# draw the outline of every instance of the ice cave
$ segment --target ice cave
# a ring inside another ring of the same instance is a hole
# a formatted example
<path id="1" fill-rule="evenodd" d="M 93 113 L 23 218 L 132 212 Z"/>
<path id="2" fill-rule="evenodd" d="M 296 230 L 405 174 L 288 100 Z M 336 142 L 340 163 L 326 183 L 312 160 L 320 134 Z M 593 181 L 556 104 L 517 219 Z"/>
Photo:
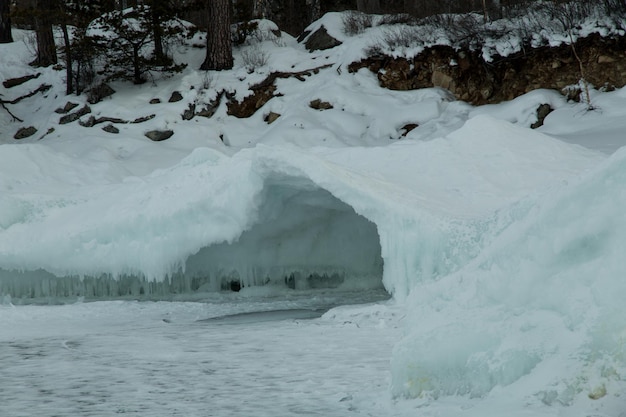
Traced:
<path id="1" fill-rule="evenodd" d="M 110 271 L 102 271 L 98 274 L 54 274 L 45 270 L 12 270 L 0 269 L 0 294 L 20 303 L 61 301 L 68 298 L 103 299 L 128 298 L 163 299 L 175 295 L 184 299 L 186 295 L 223 291 L 236 291 L 250 287 L 266 287 L 267 291 L 291 289 L 324 289 L 333 290 L 382 289 L 383 262 L 379 237 L 376 225 L 357 213 L 354 209 L 308 179 L 271 174 L 264 182 L 262 190 L 255 198 L 252 226 L 245 230 L 233 241 L 207 245 L 189 256 L 174 270 L 160 279 L 151 279 L 142 274 L 115 274 Z M 213 227 L 212 223 L 195 227 Z"/>

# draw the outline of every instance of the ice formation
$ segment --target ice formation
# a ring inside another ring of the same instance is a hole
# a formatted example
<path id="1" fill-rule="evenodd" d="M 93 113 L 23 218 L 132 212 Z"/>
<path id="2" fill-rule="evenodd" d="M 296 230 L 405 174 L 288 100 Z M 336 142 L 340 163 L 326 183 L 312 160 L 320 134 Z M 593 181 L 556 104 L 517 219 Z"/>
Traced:
<path id="1" fill-rule="evenodd" d="M 417 396 L 430 395 L 435 397 L 454 394 L 484 396 L 495 387 L 517 383 L 544 403 L 571 405 L 581 392 L 592 398 L 599 389 L 604 392 L 620 381 L 626 368 L 626 309 L 623 298 L 626 291 L 624 254 L 626 250 L 626 193 L 623 186 L 626 180 L 626 152 L 623 148 L 592 172 L 521 210 L 517 207 L 498 214 L 514 220 L 468 265 L 438 281 L 431 282 L 412 292 L 409 302 L 412 317 L 410 334 L 395 348 L 393 359 L 393 390 L 398 395 Z M 566 372 L 555 375 L 549 370 L 562 365 L 563 359 L 568 363 Z"/>
<path id="2" fill-rule="evenodd" d="M 604 156 L 486 116 L 475 116 L 459 130 L 443 138 L 427 142 L 401 142 L 382 148 L 302 149 L 261 145 L 229 156 L 207 148 L 198 148 L 179 163 L 143 176 L 92 175 L 91 166 L 72 165 L 71 177 L 53 169 L 51 164 L 36 170 L 15 166 L 20 175 L 2 182 L 0 233 L 0 292 L 18 302 L 21 298 L 87 295 L 108 296 L 216 291 L 238 285 L 290 288 L 375 288 L 381 285 L 407 307 L 407 335 L 394 349 L 392 361 L 392 390 L 396 396 L 487 395 L 494 387 L 518 384 L 540 388 L 522 388 L 547 403 L 571 404 L 577 393 L 598 388 L 592 382 L 603 377 L 606 389 L 624 370 L 626 315 L 620 295 L 626 293 L 623 279 L 626 221 L 622 209 L 626 204 L 626 154 L 623 150 L 604 162 Z M 62 158 L 41 146 L 29 145 L 5 153 L 1 158 L 28 159 Z M 575 357 L 568 373 L 547 382 L 541 380 L 553 363 Z"/>

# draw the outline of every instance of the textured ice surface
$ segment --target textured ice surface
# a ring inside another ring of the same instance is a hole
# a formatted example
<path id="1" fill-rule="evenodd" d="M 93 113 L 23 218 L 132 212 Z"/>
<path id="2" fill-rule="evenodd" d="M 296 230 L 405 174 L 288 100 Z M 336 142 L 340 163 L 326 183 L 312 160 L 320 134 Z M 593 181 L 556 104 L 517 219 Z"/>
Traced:
<path id="1" fill-rule="evenodd" d="M 117 301 L 55 306 L 0 307 L 0 363 L 0 415 L 15 417 L 39 417 L 55 415 L 106 416 L 128 415 L 155 416 L 266 416 L 315 415 L 354 416 L 373 411 L 379 416 L 392 415 L 392 401 L 387 389 L 389 379 L 388 360 L 392 345 L 399 335 L 397 307 L 380 305 L 344 308 L 337 316 L 312 320 L 284 316 L 282 320 L 213 321 L 204 319 L 249 311 L 248 317 L 270 313 L 251 313 L 250 310 L 313 308 L 339 301 L 336 297 L 313 292 L 297 298 L 278 300 L 255 298 L 242 299 L 240 295 L 213 299 L 213 303 L 157 303 Z M 344 302 L 364 301 L 365 296 L 354 294 L 345 298 Z M 351 311 L 357 316 L 351 320 L 346 313 Z M 360 312 L 372 315 L 371 319 L 365 318 Z"/>
<path id="2" fill-rule="evenodd" d="M 503 387 L 519 382 L 528 397 L 540 398 L 544 403 L 574 404 L 577 398 L 591 396 L 599 389 L 619 402 L 626 370 L 626 305 L 623 299 L 626 290 L 624 254 L 626 250 L 626 216 L 623 209 L 626 203 L 626 151 L 620 150 L 595 170 L 529 205 L 529 210 L 501 213 L 517 219 L 507 227 L 467 266 L 440 280 L 417 287 L 409 298 L 411 331 L 395 348 L 392 363 L 394 392 L 399 395 L 436 397 L 455 394 L 484 396 L 497 386 Z M 555 363 L 564 360 L 569 363 L 567 369 L 546 378 Z"/>

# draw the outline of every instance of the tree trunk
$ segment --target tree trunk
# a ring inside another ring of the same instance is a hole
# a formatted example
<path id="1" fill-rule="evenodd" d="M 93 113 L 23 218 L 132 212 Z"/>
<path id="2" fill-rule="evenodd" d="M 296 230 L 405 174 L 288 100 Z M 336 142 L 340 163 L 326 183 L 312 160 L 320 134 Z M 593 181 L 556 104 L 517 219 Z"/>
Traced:
<path id="1" fill-rule="evenodd" d="M 66 94 L 69 95 L 73 93 L 73 72 L 72 51 L 70 38 L 66 23 L 62 23 L 61 27 L 63 35 L 65 47 L 66 75 Z"/>
<path id="2" fill-rule="evenodd" d="M 134 84 L 143 84 L 145 81 L 142 76 L 140 58 L 140 46 L 136 44 L 133 44 L 133 80 Z"/>
<path id="3" fill-rule="evenodd" d="M 207 47 L 206 58 L 200 68 L 202 70 L 222 70 L 233 68 L 232 43 L 230 29 L 230 14 L 231 0 L 209 0 L 208 13 Z"/>
<path id="4" fill-rule="evenodd" d="M 11 31 L 10 6 L 10 0 L 0 0 L 0 43 L 8 43 L 13 42 Z"/>
<path id="5" fill-rule="evenodd" d="M 37 0 L 37 13 L 35 17 L 36 34 L 37 42 L 37 58 L 32 64 L 32 65 L 44 67 L 58 63 L 57 61 L 56 47 L 52 27 L 52 21 L 51 16 L 53 12 L 51 0 Z"/>
<path id="6" fill-rule="evenodd" d="M 160 15 L 161 11 L 160 4 L 158 4 L 159 0 L 152 0 L 150 5 L 151 19 L 151 24 L 153 33 L 154 45 L 154 57 L 157 63 L 163 63 L 165 60 L 165 56 L 163 48 L 162 32 L 161 23 L 161 17 Z"/>

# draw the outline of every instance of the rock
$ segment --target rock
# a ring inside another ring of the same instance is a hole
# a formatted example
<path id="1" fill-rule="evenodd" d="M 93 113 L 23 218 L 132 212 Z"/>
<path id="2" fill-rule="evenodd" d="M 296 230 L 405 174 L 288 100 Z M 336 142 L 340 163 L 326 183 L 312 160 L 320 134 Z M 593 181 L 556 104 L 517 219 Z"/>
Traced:
<path id="1" fill-rule="evenodd" d="M 537 112 L 537 121 L 530 126 L 533 130 L 543 125 L 544 121 L 548 114 L 549 114 L 553 111 L 552 107 L 548 104 L 541 104 L 537 109 L 536 114 Z"/>
<path id="2" fill-rule="evenodd" d="M 15 133 L 14 138 L 14 139 L 18 140 L 23 139 L 29 137 L 33 135 L 37 132 L 36 128 L 32 126 L 28 127 L 21 128 Z"/>
<path id="3" fill-rule="evenodd" d="M 149 104 L 157 104 L 161 103 L 161 100 L 158 98 L 154 98 L 149 101 Z"/>
<path id="4" fill-rule="evenodd" d="M 103 131 L 114 134 L 118 134 L 119 133 L 119 129 L 114 126 L 115 125 L 109 124 L 102 128 Z"/>
<path id="5" fill-rule="evenodd" d="M 604 384 L 601 385 L 593 389 L 588 395 L 589 398 L 593 400 L 597 400 L 603 398 L 608 393 Z"/>
<path id="6" fill-rule="evenodd" d="M 92 112 L 89 106 L 85 105 L 84 107 L 73 113 L 68 114 L 60 118 L 59 123 L 60 124 L 67 124 L 73 122 L 77 120 L 81 117 Z"/>
<path id="7" fill-rule="evenodd" d="M 171 95 L 168 101 L 169 102 L 171 103 L 180 101 L 184 98 L 183 97 L 180 92 L 176 91 L 174 91 Z"/>
<path id="8" fill-rule="evenodd" d="M 167 130 L 163 131 L 159 130 L 153 130 L 145 133 L 145 136 L 152 140 L 156 142 L 166 140 L 170 138 L 174 133 L 172 130 Z"/>
<path id="9" fill-rule="evenodd" d="M 281 115 L 277 113 L 273 112 L 271 112 L 264 117 L 264 121 L 269 124 L 270 124 L 277 120 Z"/>
<path id="10" fill-rule="evenodd" d="M 59 114 L 66 114 L 79 105 L 77 103 L 73 103 L 68 101 L 65 105 L 64 107 L 55 109 L 57 110 L 54 111 Z"/>
<path id="11" fill-rule="evenodd" d="M 185 120 L 192 120 L 196 113 L 195 112 L 196 106 L 197 105 L 189 103 L 189 108 L 184 111 L 182 115 L 182 119 Z"/>
<path id="12" fill-rule="evenodd" d="M 614 63 L 616 60 L 612 57 L 604 55 L 600 55 L 597 60 L 598 64 Z"/>
<path id="13" fill-rule="evenodd" d="M 101 117 L 95 120 L 95 124 L 105 123 L 106 122 L 124 124 L 129 123 L 129 122 L 123 119 L 110 117 Z"/>
<path id="14" fill-rule="evenodd" d="M 405 124 L 400 130 L 402 132 L 401 135 L 402 137 L 406 137 L 409 132 L 410 132 L 419 126 L 418 124 L 414 123 L 407 123 L 409 124 Z"/>
<path id="15" fill-rule="evenodd" d="M 316 100 L 312 100 L 309 104 L 309 108 L 310 107 L 317 110 L 325 110 L 332 109 L 333 107 L 331 103 L 324 101 L 320 99 L 314 99 Z"/>
<path id="16" fill-rule="evenodd" d="M 309 35 L 312 32 L 310 31 L 305 31 L 299 35 L 297 39 L 297 42 L 300 43 L 304 41 Z"/>
<path id="17" fill-rule="evenodd" d="M 136 124 L 145 122 L 154 118 L 155 118 L 156 115 L 154 114 L 151 115 L 137 118 L 136 119 L 130 122 L 131 123 Z"/>
<path id="18" fill-rule="evenodd" d="M 312 33 L 305 42 L 305 46 L 309 52 L 317 50 L 324 50 L 333 48 L 342 44 L 343 43 L 329 35 L 325 27 L 322 25 L 319 29 Z"/>
<path id="19" fill-rule="evenodd" d="M 79 120 L 79 124 L 84 127 L 93 127 L 96 123 L 96 119 L 94 116 L 90 116 L 86 121 L 83 121 Z"/>
<path id="20" fill-rule="evenodd" d="M 439 70 L 435 70 L 432 74 L 431 79 L 432 85 L 435 87 L 440 87 L 448 90 L 454 93 L 456 88 L 456 84 L 453 78 L 449 75 Z"/>
<path id="21" fill-rule="evenodd" d="M 94 104 L 100 102 L 105 98 L 111 96 L 116 92 L 108 84 L 104 83 L 91 89 L 87 94 L 88 100 L 87 100 L 90 104 Z"/>
<path id="22" fill-rule="evenodd" d="M 16 78 L 8 79 L 4 81 L 3 82 L 3 86 L 8 89 L 22 84 L 30 80 L 38 78 L 41 74 L 42 73 L 37 73 Z"/>

